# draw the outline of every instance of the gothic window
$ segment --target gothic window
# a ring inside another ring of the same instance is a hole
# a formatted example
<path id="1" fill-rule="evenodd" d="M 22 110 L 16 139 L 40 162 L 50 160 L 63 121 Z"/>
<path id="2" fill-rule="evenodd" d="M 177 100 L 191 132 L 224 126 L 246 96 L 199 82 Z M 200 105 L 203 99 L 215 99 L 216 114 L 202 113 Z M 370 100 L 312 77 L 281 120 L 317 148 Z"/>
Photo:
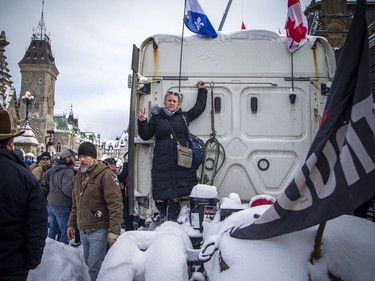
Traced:
<path id="1" fill-rule="evenodd" d="M 56 148 L 56 152 L 59 153 L 61 153 L 61 143 L 60 140 L 57 144 Z"/>
<path id="2" fill-rule="evenodd" d="M 40 102 L 36 101 L 34 103 L 34 110 L 39 110 L 39 103 Z"/>

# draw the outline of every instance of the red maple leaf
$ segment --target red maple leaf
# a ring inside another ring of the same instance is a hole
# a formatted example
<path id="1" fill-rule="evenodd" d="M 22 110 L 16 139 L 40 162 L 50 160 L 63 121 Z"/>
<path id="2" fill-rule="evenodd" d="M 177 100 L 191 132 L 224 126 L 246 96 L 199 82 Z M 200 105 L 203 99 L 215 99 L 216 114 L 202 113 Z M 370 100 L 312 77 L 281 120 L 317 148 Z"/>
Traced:
<path id="1" fill-rule="evenodd" d="M 286 26 L 287 35 L 294 41 L 298 43 L 300 43 L 302 39 L 304 39 L 306 35 L 307 31 L 307 28 L 301 23 L 295 28 L 294 29 L 295 21 L 290 20 L 290 17 L 288 17 L 288 20 Z"/>

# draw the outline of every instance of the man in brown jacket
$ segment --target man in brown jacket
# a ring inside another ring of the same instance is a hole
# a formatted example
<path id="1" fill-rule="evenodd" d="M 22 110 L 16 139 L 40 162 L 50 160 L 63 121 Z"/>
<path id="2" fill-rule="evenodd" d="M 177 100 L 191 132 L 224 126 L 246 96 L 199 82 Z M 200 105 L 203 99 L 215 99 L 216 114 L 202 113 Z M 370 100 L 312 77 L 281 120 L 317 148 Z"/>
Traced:
<path id="1" fill-rule="evenodd" d="M 107 165 L 100 161 L 96 160 L 97 154 L 95 146 L 89 142 L 83 142 L 78 149 L 78 154 L 81 164 L 81 168 L 73 179 L 73 185 L 72 208 L 68 224 L 67 234 L 69 239 L 74 239 L 74 228 L 78 227 L 83 248 L 85 263 L 88 265 L 91 281 L 95 281 L 106 253 L 107 243 L 111 247 L 120 234 L 122 213 L 123 207 L 120 190 L 116 176 Z"/>

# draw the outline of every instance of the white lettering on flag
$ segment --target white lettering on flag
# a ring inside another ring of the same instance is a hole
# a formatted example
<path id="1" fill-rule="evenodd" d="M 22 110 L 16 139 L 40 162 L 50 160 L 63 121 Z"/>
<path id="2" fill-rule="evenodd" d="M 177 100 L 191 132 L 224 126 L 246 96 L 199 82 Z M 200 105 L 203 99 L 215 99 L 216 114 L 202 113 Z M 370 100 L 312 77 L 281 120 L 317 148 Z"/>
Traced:
<path id="1" fill-rule="evenodd" d="M 375 118 L 373 108 L 373 98 L 370 90 L 369 75 L 369 59 L 368 34 L 365 14 L 366 0 L 357 0 L 356 11 L 345 42 L 332 84 L 331 92 L 325 107 L 326 116 L 313 142 L 304 164 L 274 204 L 252 224 L 238 227 L 230 232 L 231 237 L 243 239 L 264 239 L 304 229 L 353 211 L 375 195 Z M 288 2 L 300 3 L 298 0 L 289 0 Z"/>

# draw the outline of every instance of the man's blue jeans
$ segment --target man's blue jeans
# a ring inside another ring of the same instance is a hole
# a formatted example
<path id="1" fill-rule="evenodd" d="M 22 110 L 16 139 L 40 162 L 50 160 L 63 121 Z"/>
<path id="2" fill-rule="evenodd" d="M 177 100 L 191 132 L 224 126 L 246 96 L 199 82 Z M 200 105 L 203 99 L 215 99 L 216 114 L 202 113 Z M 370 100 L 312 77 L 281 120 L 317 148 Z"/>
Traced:
<path id="1" fill-rule="evenodd" d="M 108 230 L 107 228 L 102 228 L 87 234 L 80 230 L 80 234 L 81 242 L 83 247 L 84 259 L 89 269 L 89 273 L 91 281 L 95 281 L 96 280 L 101 267 L 101 265 L 105 257 L 107 248 L 107 244 Z"/>
<path id="2" fill-rule="evenodd" d="M 59 232 L 61 233 L 59 241 L 63 242 L 64 243 L 68 245 L 69 241 L 67 237 L 67 225 L 70 213 L 70 207 L 61 206 L 56 206 L 48 205 L 48 212 L 49 218 L 48 216 L 49 228 L 48 237 L 52 239 L 56 239 L 56 237 Z"/>

